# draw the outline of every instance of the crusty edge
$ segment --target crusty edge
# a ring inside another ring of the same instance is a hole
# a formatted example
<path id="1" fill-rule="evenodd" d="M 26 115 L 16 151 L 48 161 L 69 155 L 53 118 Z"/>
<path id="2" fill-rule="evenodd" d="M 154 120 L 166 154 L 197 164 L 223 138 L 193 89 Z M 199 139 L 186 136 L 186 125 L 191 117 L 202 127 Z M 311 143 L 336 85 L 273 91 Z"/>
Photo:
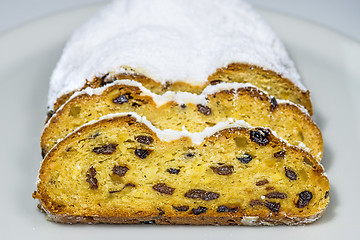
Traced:
<path id="1" fill-rule="evenodd" d="M 127 216 L 119 217 L 89 216 L 81 216 L 54 214 L 50 212 L 45 208 L 43 206 L 40 200 L 39 209 L 46 214 L 48 220 L 58 223 L 69 224 L 74 224 L 78 223 L 85 224 L 145 224 L 168 225 L 217 225 L 228 226 L 232 225 L 257 226 L 263 226 L 286 225 L 292 226 L 309 224 L 318 220 L 325 212 L 326 208 L 313 215 L 302 218 L 300 217 L 290 217 L 286 216 L 281 218 L 275 219 L 277 220 L 268 217 L 252 216 L 221 216 L 223 217 L 205 215 L 193 217 L 189 216 L 167 216 L 163 215 L 161 216 L 131 217 Z"/>
<path id="2" fill-rule="evenodd" d="M 120 77 L 120 79 L 126 79 L 126 78 L 135 80 L 140 79 L 146 82 L 151 82 L 156 85 L 162 85 L 154 80 L 136 72 L 129 66 L 122 67 L 126 72 L 117 73 L 113 73 L 97 74 L 101 77 L 96 77 L 91 80 L 86 80 L 84 86 L 79 89 L 75 89 L 71 92 L 65 93 L 59 97 L 57 99 L 53 104 L 53 106 L 48 106 L 49 109 L 47 121 L 52 114 L 60 107 L 76 92 L 86 89 L 87 87 L 96 88 L 104 86 L 102 85 L 104 78 L 112 77 L 113 78 Z M 304 91 L 293 82 L 289 79 L 283 77 L 277 73 L 271 70 L 265 70 L 264 68 L 249 64 L 245 63 L 233 63 L 225 67 L 217 69 L 215 72 L 208 77 L 208 81 L 200 88 L 204 88 L 210 84 L 211 79 L 215 77 L 218 73 L 226 71 L 238 71 L 242 69 L 258 70 L 264 73 L 272 76 L 276 76 L 283 80 L 286 84 L 290 85 L 294 91 L 298 92 L 303 98 L 305 103 L 304 106 L 308 111 L 311 117 L 313 114 L 313 110 L 311 101 L 310 96 L 310 90 Z M 179 81 L 172 83 L 179 85 L 190 85 L 187 83 L 183 82 L 179 80 Z M 168 86 L 164 86 L 165 90 Z"/>

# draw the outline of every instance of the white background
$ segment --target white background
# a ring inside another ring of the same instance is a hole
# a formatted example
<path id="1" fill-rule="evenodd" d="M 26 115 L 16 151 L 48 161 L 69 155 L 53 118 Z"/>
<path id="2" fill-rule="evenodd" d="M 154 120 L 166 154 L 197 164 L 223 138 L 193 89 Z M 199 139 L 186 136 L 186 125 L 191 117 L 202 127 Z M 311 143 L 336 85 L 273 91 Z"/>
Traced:
<path id="1" fill-rule="evenodd" d="M 359 41 L 360 41 L 360 0 L 247 0 L 253 5 L 278 11 L 309 20 L 335 30 Z M 7 31 L 15 27 L 23 24 L 29 21 L 61 11 L 89 4 L 101 2 L 109 2 L 106 0 L 0 0 L 0 34 L 4 34 Z"/>

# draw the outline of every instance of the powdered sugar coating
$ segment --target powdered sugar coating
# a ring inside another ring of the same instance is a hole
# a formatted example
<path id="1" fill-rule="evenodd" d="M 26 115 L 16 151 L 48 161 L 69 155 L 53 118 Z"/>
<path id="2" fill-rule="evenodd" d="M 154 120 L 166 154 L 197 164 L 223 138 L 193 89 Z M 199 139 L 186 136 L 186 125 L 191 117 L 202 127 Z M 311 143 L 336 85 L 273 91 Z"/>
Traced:
<path id="1" fill-rule="evenodd" d="M 169 82 L 182 81 L 196 85 L 200 85 L 206 81 L 208 77 L 219 68 L 235 62 L 256 65 L 273 71 L 291 80 L 300 88 L 305 89 L 294 66 L 281 42 L 270 28 L 250 6 L 241 0 L 146 0 L 116 0 L 107 6 L 73 34 L 66 46 L 59 62 L 51 77 L 48 106 L 51 108 L 56 99 L 62 95 L 82 87 L 87 79 L 112 71 L 126 71 L 119 66 L 129 66 L 137 72 L 145 75 L 161 83 Z"/>

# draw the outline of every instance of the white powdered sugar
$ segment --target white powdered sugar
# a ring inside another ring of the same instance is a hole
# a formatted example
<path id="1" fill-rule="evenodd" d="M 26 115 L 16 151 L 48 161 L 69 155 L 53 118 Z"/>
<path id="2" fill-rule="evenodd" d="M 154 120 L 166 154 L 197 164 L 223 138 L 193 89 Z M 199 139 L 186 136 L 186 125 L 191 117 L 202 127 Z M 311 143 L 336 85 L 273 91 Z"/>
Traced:
<path id="1" fill-rule="evenodd" d="M 250 6 L 241 0 L 137 0 L 116 0 L 107 6 L 73 34 L 67 44 L 51 78 L 48 105 L 51 109 L 56 99 L 62 95 L 81 88 L 85 83 L 86 79 L 90 80 L 94 77 L 105 73 L 114 71 L 127 72 L 122 66 L 129 66 L 136 72 L 147 76 L 161 83 L 169 82 L 182 81 L 195 85 L 202 85 L 212 73 L 221 67 L 225 67 L 231 63 L 246 63 L 272 70 L 291 80 L 300 88 L 305 89 L 294 66 L 281 42 L 270 28 Z"/>

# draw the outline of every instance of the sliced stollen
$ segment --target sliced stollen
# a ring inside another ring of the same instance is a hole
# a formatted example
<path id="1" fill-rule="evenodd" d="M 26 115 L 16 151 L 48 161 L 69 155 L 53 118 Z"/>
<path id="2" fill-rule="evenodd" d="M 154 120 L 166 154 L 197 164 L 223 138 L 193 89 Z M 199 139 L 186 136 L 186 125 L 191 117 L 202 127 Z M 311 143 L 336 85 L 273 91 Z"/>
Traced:
<path id="1" fill-rule="evenodd" d="M 135 112 L 114 115 L 108 115 L 82 126 L 56 145 L 46 156 L 42 164 L 39 176 L 38 189 L 32 196 L 38 199 L 43 209 L 51 220 L 63 223 L 131 223 L 184 224 L 253 225 L 270 224 L 286 224 L 291 225 L 311 223 L 322 215 L 329 201 L 329 183 L 322 167 L 310 154 L 279 139 L 267 128 L 253 128 L 243 121 L 222 122 L 199 133 L 169 130 L 159 130 L 143 117 L 138 116 Z"/>
<path id="2" fill-rule="evenodd" d="M 158 94 L 168 90 L 175 91 L 187 91 L 200 94 L 205 87 L 220 81 L 231 82 L 250 83 L 278 98 L 288 100 L 304 106 L 312 116 L 312 108 L 309 92 L 301 82 L 294 64 L 289 57 L 282 43 L 272 30 L 250 6 L 241 0 L 174 0 L 170 1 L 156 0 L 118 0 L 111 3 L 76 31 L 68 42 L 51 78 L 48 105 L 51 113 L 55 111 L 75 92 L 90 86 L 95 88 L 115 79 L 132 78 Z"/>
<path id="3" fill-rule="evenodd" d="M 159 129 L 185 130 L 191 132 L 201 132 L 206 128 L 231 118 L 239 120 L 244 120 L 253 126 L 270 128 L 275 131 L 277 135 L 293 145 L 302 147 L 320 161 L 323 150 L 323 143 L 320 130 L 303 107 L 288 101 L 278 100 L 250 84 L 231 83 L 223 83 L 208 86 L 200 95 L 193 94 L 186 92 L 167 92 L 162 95 L 158 95 L 150 91 L 137 82 L 128 80 L 119 80 L 98 89 L 88 88 L 75 94 L 54 114 L 46 125 L 41 138 L 41 146 L 43 156 L 59 141 L 78 127 L 90 121 L 95 120 L 106 114 L 132 111 L 144 116 Z"/>

